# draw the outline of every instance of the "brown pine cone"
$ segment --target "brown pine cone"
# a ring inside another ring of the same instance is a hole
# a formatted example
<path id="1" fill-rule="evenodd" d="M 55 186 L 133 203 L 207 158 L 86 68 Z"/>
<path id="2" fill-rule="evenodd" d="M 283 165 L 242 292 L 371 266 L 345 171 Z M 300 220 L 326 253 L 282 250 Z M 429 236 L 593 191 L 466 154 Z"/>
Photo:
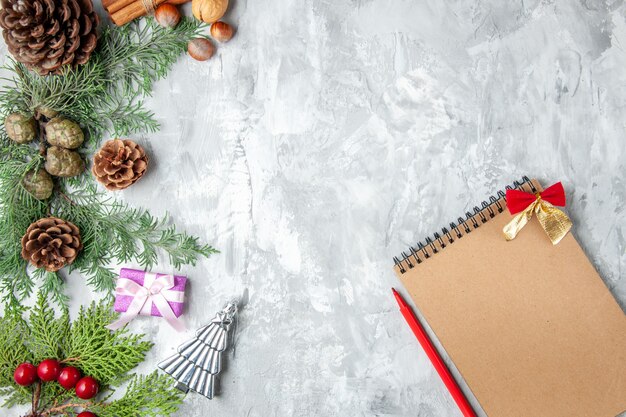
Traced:
<path id="1" fill-rule="evenodd" d="M 1 0 L 0 25 L 3 29 L 3 35 L 9 50 L 16 60 L 43 75 L 60 73 L 65 65 L 76 66 L 87 62 L 97 43 L 96 29 L 99 21 L 91 0 Z"/>
<path id="2" fill-rule="evenodd" d="M 56 217 L 43 218 L 31 224 L 22 239 L 22 257 L 38 268 L 44 268 L 48 271 L 53 272 L 57 271 L 67 265 L 73 263 L 77 255 L 83 248 L 78 227 L 72 223 Z"/>
<path id="3" fill-rule="evenodd" d="M 94 156 L 92 171 L 97 180 L 110 190 L 121 190 L 127 188 L 141 178 L 144 174 L 148 165 L 148 158 L 143 148 L 131 140 L 127 139 L 113 139 L 106 142 Z"/>

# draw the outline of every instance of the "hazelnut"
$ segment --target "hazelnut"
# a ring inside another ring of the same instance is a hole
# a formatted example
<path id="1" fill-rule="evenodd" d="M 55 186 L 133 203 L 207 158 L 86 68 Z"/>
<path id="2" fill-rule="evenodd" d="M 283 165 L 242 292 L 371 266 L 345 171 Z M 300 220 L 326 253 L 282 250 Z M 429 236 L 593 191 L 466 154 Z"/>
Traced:
<path id="1" fill-rule="evenodd" d="M 219 42 L 227 42 L 233 37 L 234 31 L 232 26 L 222 21 L 219 21 L 212 24 L 210 28 L 210 32 L 212 37 Z"/>
<path id="2" fill-rule="evenodd" d="M 189 41 L 188 46 L 188 52 L 191 57 L 199 61 L 205 61 L 211 58 L 215 51 L 215 47 L 212 42 L 207 39 L 203 38 L 196 38 Z"/>
<path id="3" fill-rule="evenodd" d="M 159 25 L 166 28 L 173 28 L 178 25 L 181 19 L 181 15 L 177 7 L 171 4 L 163 3 L 156 8 L 155 14 L 155 18 Z"/>

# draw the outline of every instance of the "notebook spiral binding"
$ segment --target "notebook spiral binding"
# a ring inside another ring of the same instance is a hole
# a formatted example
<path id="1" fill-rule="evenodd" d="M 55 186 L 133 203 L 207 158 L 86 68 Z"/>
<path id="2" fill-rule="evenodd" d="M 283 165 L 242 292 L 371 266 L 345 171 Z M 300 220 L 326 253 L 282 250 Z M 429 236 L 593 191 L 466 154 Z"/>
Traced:
<path id="1" fill-rule="evenodd" d="M 505 197 L 505 192 L 501 190 L 495 195 L 490 196 L 488 201 L 483 201 L 480 207 L 474 205 L 473 212 L 467 211 L 464 218 L 460 216 L 456 222 L 450 222 L 449 227 L 442 227 L 440 232 L 433 233 L 431 237 L 426 237 L 424 242 L 418 241 L 415 247 L 411 246 L 407 251 L 403 251 L 400 256 L 394 256 L 394 263 L 402 274 L 406 273 L 408 269 L 411 269 L 445 248 L 448 245 L 468 234 L 475 229 L 479 228 L 482 223 L 486 223 L 489 219 L 495 217 L 496 212 L 501 213 L 504 209 L 501 202 Z M 517 189 L 521 188 L 525 185 L 529 185 L 534 194 L 537 190 L 529 178 L 525 175 L 521 181 L 514 181 L 512 185 L 504 187 L 507 189 Z"/>

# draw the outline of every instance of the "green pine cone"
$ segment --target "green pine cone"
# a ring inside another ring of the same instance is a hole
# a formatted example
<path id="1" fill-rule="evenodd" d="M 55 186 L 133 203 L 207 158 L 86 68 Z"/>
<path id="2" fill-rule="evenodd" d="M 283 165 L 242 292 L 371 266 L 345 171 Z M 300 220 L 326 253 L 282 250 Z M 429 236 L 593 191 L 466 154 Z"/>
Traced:
<path id="1" fill-rule="evenodd" d="M 59 177 L 71 177 L 76 176 L 83 172 L 85 168 L 84 162 L 77 152 L 69 150 L 56 146 L 53 146 L 47 149 L 45 166 L 44 167 L 49 174 Z"/>
<path id="2" fill-rule="evenodd" d="M 4 126 L 8 137 L 12 140 L 20 144 L 22 144 L 30 142 L 37 138 L 38 132 L 38 128 L 37 123 L 33 117 L 18 113 L 11 113 L 5 120 Z"/>
<path id="3" fill-rule="evenodd" d="M 55 117 L 47 123 L 45 128 L 46 138 L 49 143 L 54 146 L 57 146 L 68 149 L 75 149 L 81 146 L 84 141 L 84 134 L 80 127 L 76 122 L 60 117 Z"/>
<path id="4" fill-rule="evenodd" d="M 35 198 L 39 200 L 44 200 L 49 198 L 52 194 L 54 186 L 51 176 L 43 169 L 39 169 L 38 171 L 31 171 L 26 174 L 22 181 L 22 184 L 27 191 Z"/>

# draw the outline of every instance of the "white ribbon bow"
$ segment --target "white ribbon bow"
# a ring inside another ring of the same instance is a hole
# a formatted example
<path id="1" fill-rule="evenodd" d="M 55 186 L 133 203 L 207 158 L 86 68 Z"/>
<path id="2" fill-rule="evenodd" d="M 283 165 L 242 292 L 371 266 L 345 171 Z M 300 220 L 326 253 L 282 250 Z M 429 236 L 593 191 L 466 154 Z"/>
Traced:
<path id="1" fill-rule="evenodd" d="M 183 292 L 170 290 L 175 286 L 173 275 L 163 275 L 157 278 L 155 273 L 145 272 L 143 285 L 138 284 L 134 281 L 126 278 L 119 278 L 117 284 L 116 295 L 132 296 L 133 299 L 126 312 L 122 313 L 119 319 L 106 327 L 111 330 L 116 330 L 122 327 L 134 319 L 142 311 L 149 314 L 154 304 L 164 319 L 175 329 L 180 332 L 185 330 L 184 324 L 177 318 L 168 302 L 177 302 L 181 303 L 185 300 Z"/>

